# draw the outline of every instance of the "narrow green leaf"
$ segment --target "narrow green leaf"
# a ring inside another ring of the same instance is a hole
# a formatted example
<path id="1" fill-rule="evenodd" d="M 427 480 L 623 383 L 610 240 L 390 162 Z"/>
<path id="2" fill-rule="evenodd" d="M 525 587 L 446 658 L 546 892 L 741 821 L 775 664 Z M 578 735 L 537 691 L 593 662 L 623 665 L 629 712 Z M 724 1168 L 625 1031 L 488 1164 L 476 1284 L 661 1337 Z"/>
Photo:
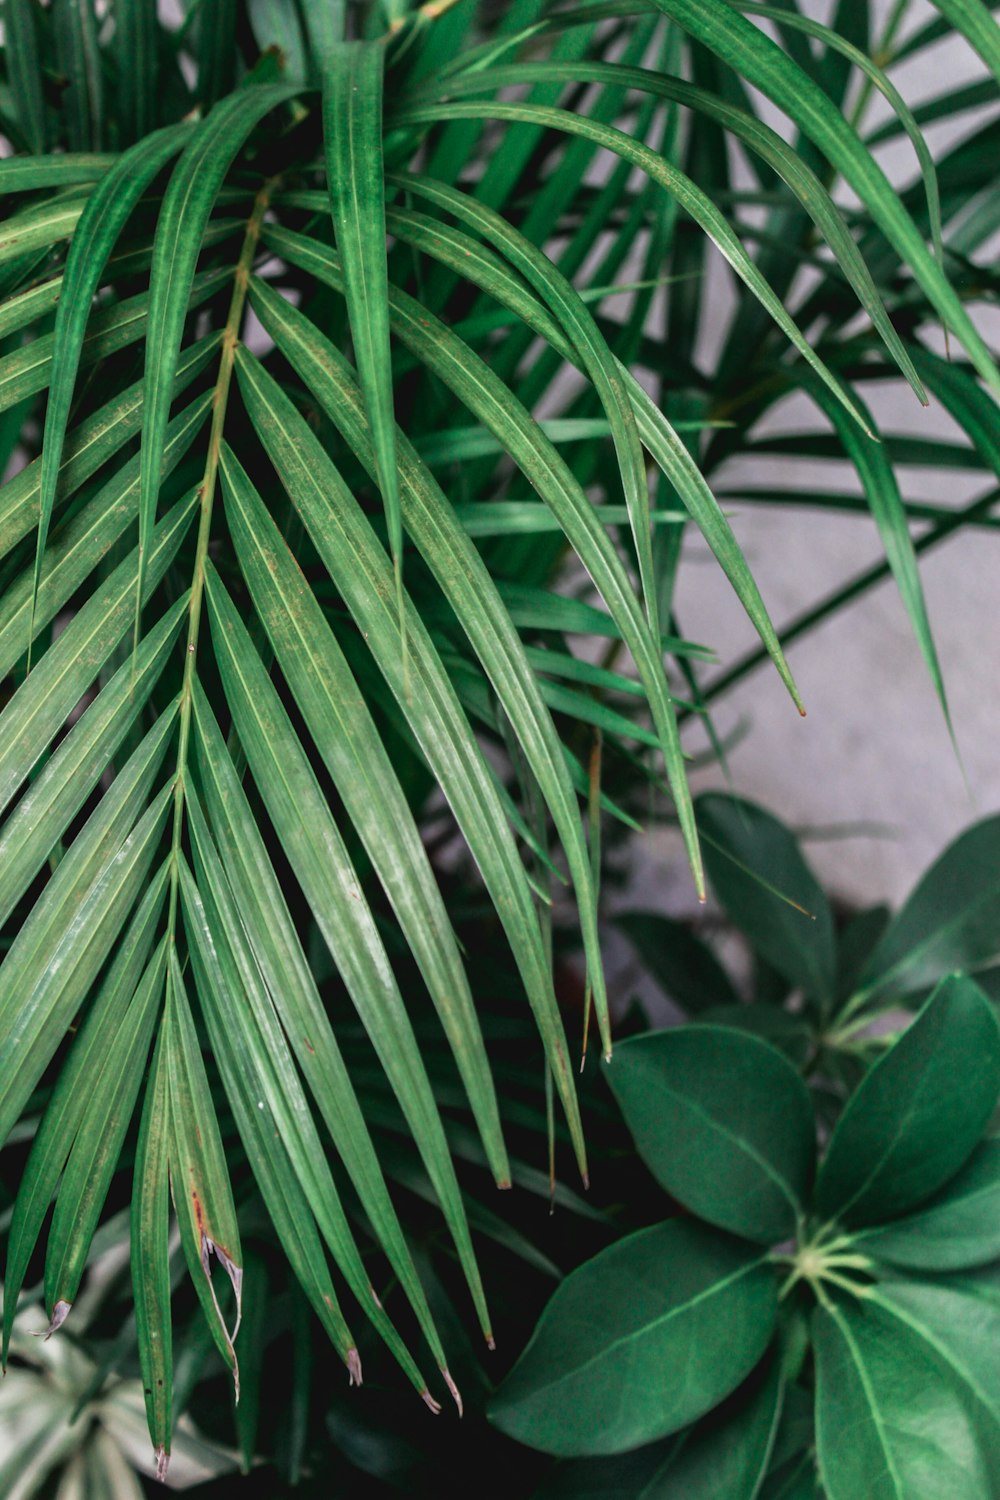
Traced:
<path id="1" fill-rule="evenodd" d="M 953 734 L 943 676 L 934 641 L 918 566 L 895 471 L 882 445 L 869 441 L 845 416 L 843 409 L 818 382 L 810 379 L 799 381 L 831 422 L 849 459 L 854 466 L 881 538 L 890 567 L 950 732 Z M 852 399 L 867 416 L 867 409 L 852 390 Z"/>
<path id="2" fill-rule="evenodd" d="M 626 1237 L 569 1275 L 547 1305 L 525 1353 L 492 1399 L 489 1416 L 507 1435 L 546 1452 L 570 1456 L 621 1452 L 676 1431 L 718 1404 L 743 1380 L 763 1354 L 774 1330 L 778 1293 L 772 1271 L 757 1250 L 688 1221 L 675 1219 Z"/>
<path id="3" fill-rule="evenodd" d="M 253 129 L 268 112 L 295 95 L 293 87 L 262 86 L 237 92 L 221 102 L 195 130 L 173 172 L 159 211 L 150 280 L 149 333 L 146 346 L 141 471 L 138 600 L 143 596 L 146 566 L 156 518 L 165 437 L 187 306 L 204 230 L 228 169 Z"/>
<path id="4" fill-rule="evenodd" d="M 42 156 L 20 156 L 7 157 L 0 161 L 0 191 L 4 196 L 46 188 L 95 183 L 119 160 L 115 154 L 57 152 Z M 32 0 L 14 0 L 15 7 L 32 8 Z"/>
<path id="5" fill-rule="evenodd" d="M 146 1064 L 162 998 L 165 970 L 166 939 L 162 939 L 114 1033 L 105 1037 L 101 1053 L 94 1055 L 86 1079 L 87 1101 L 64 1169 L 48 1239 L 44 1286 L 46 1312 L 52 1321 L 61 1323 L 74 1303 L 90 1250 L 91 1243 L 132 1116 Z"/>
<path id="6" fill-rule="evenodd" d="M 817 1180 L 818 1211 L 858 1226 L 881 1222 L 907 1212 L 930 1197 L 961 1170 L 982 1137 L 1000 1095 L 1000 1025 L 987 998 L 972 980 L 958 976 L 943 980 L 918 1015 L 893 1046 L 866 1075 L 837 1124 Z"/>
<path id="7" fill-rule="evenodd" d="M 484 361 L 417 302 L 397 290 L 390 291 L 391 320 L 401 339 L 503 443 L 514 461 L 560 519 L 567 536 L 619 626 L 633 656 L 647 693 L 698 894 L 704 894 L 701 860 L 674 709 L 671 702 L 657 644 L 653 640 L 619 556 L 596 518 L 583 490 L 554 446 L 547 440 L 511 391 L 496 377 Z M 324 279 L 339 280 L 336 261 L 316 255 L 313 260 L 323 266 Z M 262 300 L 257 288 L 255 304 Z"/>
<path id="8" fill-rule="evenodd" d="M 6 1138 L 90 988 L 145 883 L 165 821 L 170 788 L 165 788 L 133 827 L 137 805 L 142 806 L 167 744 L 159 724 L 141 745 L 102 804 L 64 858 L 0 968 L 0 1140 Z"/>
<path id="9" fill-rule="evenodd" d="M 200 781 L 237 913 L 284 1030 L 287 1045 L 310 1086 L 337 1151 L 353 1183 L 378 1239 L 412 1305 L 420 1308 L 423 1295 L 408 1248 L 383 1179 L 382 1170 L 326 1012 L 295 931 L 284 896 L 211 709 L 196 681 L 194 699 L 197 757 Z"/>
<path id="10" fill-rule="evenodd" d="M 233 1343 L 239 1328 L 241 1304 L 242 1256 L 236 1213 L 215 1108 L 176 953 L 170 948 L 163 1043 L 170 1125 L 169 1156 L 170 1188 L 186 1261 L 215 1344 L 232 1372 L 238 1400 L 239 1374 Z M 232 1332 L 227 1326 L 212 1276 L 211 1258 L 213 1253 L 230 1280 L 237 1307 Z"/>
<path id="11" fill-rule="evenodd" d="M 32 640 L 48 625 L 127 532 L 137 516 L 139 493 L 139 459 L 136 455 L 121 467 L 49 542 L 44 562 L 46 572 L 36 596 L 34 570 L 26 568 L 9 583 L 0 602 L 0 676 L 11 671 L 23 654 L 30 630 Z M 211 394 L 204 395 L 179 414 L 168 427 L 164 474 L 172 472 L 187 452 L 211 410 Z"/>
<path id="12" fill-rule="evenodd" d="M 259 790 L 323 936 L 395 1092 L 442 1204 L 486 1338 L 490 1339 L 489 1318 L 459 1190 L 431 1088 L 413 1031 L 376 926 L 343 841 L 303 750 L 238 613 L 210 564 L 205 585 L 215 651 L 229 707 Z"/>
<path id="13" fill-rule="evenodd" d="M 175 126 L 154 134 L 124 153 L 100 182 L 87 202 L 68 255 L 52 341 L 54 351 L 41 457 L 40 511 L 35 579 L 37 593 L 57 486 L 70 407 L 93 297 L 102 277 L 106 261 L 132 211 L 155 176 L 180 149 L 189 132 L 187 126 Z M 124 9 L 129 15 L 145 8 L 140 0 Z"/>
<path id="14" fill-rule="evenodd" d="M 4 923 L 106 770 L 115 753 L 142 712 L 165 665 L 187 611 L 187 596 L 183 596 L 141 643 L 135 673 L 124 665 L 84 712 L 19 801 L 0 833 L 0 920 Z"/>
<path id="15" fill-rule="evenodd" d="M 420 1393 L 426 1392 L 426 1383 L 378 1301 L 354 1240 L 323 1152 L 295 1066 L 236 914 L 217 855 L 196 804 L 192 802 L 201 880 L 200 889 L 187 869 L 182 866 L 182 890 L 188 928 L 199 947 L 199 963 L 209 982 L 200 991 L 206 1010 L 214 1009 L 213 1034 L 225 1031 L 239 1060 L 241 1091 L 256 1099 L 258 1111 L 279 1139 L 289 1169 L 298 1180 L 315 1220 L 352 1292 Z M 415 1307 L 438 1363 L 444 1366 L 444 1355 L 418 1281 Z M 338 1349 L 350 1369 L 357 1354 L 344 1329 L 347 1344 Z M 253 1150 L 254 1138 L 243 1141 L 249 1152 Z"/>
<path id="16" fill-rule="evenodd" d="M 165 1480 L 169 1462 L 173 1422 L 173 1377 L 169 1250 L 169 1174 L 170 1124 L 168 1087 L 161 1028 L 147 1085 L 136 1152 L 131 1211 L 131 1264 L 137 1343 L 148 1427 L 153 1447 L 157 1479 Z"/>
<path id="17" fill-rule="evenodd" d="M 60 70 L 68 83 L 65 96 L 65 110 L 68 121 L 71 148 L 75 150 L 101 150 L 103 99 L 101 64 L 97 35 L 97 21 L 92 0 L 53 0 L 52 16 L 56 55 Z"/>
<path id="18" fill-rule="evenodd" d="M 165 867 L 144 895 L 59 1076 L 33 1142 L 14 1205 L 9 1233 L 4 1282 L 3 1365 L 6 1365 L 16 1305 L 33 1250 L 90 1097 L 89 1079 L 113 1039 L 140 980 L 152 947 L 166 889 Z"/>
<path id="19" fill-rule="evenodd" d="M 40 154 L 45 151 L 47 140 L 45 105 L 42 84 L 42 72 L 33 0 L 7 0 L 4 9 L 4 58 L 18 123 L 30 152 Z"/>
<path id="20" fill-rule="evenodd" d="M 88 202 L 86 196 L 75 195 L 69 196 L 58 195 L 52 200 L 31 207 L 9 218 L 0 233 L 0 265 L 5 265 L 31 252 L 46 250 L 61 240 L 72 236 Z"/>
<path id="21" fill-rule="evenodd" d="M 323 68 L 323 132 L 330 202 L 337 244 L 344 273 L 344 286 L 354 350 L 372 441 L 378 482 L 383 498 L 398 591 L 401 585 L 403 558 L 403 528 L 398 479 L 390 334 L 382 146 L 383 77 L 385 48 L 381 41 L 343 42 L 329 50 Z M 399 602 L 402 627 L 402 598 Z"/>
<path id="22" fill-rule="evenodd" d="M 376 728 L 333 633 L 294 558 L 235 456 L 224 444 L 220 466 L 231 536 L 258 615 L 265 627 L 279 663 L 351 819 L 362 840 L 422 972 L 455 1055 L 496 1178 L 505 1185 L 509 1174 L 491 1075 L 469 986 L 440 892 L 404 794 Z"/>
<path id="23" fill-rule="evenodd" d="M 59 479 L 59 498 L 64 499 L 118 452 L 139 429 L 142 419 L 142 382 L 137 382 L 69 433 Z M 0 488 L 0 557 L 6 556 L 14 545 L 37 524 L 39 508 L 41 457 L 34 460 Z M 184 352 L 179 363 L 174 395 L 178 394 L 199 374 L 218 345 L 217 335 L 210 335 Z"/>
<path id="24" fill-rule="evenodd" d="M 236 357 L 240 387 L 255 426 L 321 558 L 370 649 L 456 817 L 504 925 L 560 1091 L 582 1173 L 586 1168 L 574 1081 L 529 887 L 490 773 L 418 610 L 410 606 L 407 622 L 409 673 L 402 672 L 396 619 L 387 602 L 392 593 L 391 568 L 366 519 L 311 429 L 259 363 L 241 349 Z"/>
<path id="25" fill-rule="evenodd" d="M 775 632 L 758 589 L 729 524 L 683 441 L 632 374 L 620 365 L 621 378 L 626 382 L 635 411 L 642 441 L 695 520 L 723 568 L 797 705 L 801 704 Z M 507 306 L 568 359 L 573 359 L 573 346 L 566 341 L 558 323 L 553 320 L 528 289 L 489 252 L 483 250 L 475 240 L 440 222 L 393 210 L 388 217 L 392 232 L 457 270 Z"/>
<path id="26" fill-rule="evenodd" d="M 114 49 L 118 65 L 118 105 L 127 142 L 138 141 L 147 136 L 157 115 L 158 81 L 158 47 L 159 37 L 156 0 L 132 0 L 118 8 L 115 17 Z"/>
<path id="27" fill-rule="evenodd" d="M 787 114 L 840 171 L 897 253 L 910 267 L 917 282 L 948 328 L 955 332 L 984 382 L 1000 395 L 1000 376 L 993 356 L 903 205 L 883 172 L 846 119 L 818 85 L 775 42 L 721 0 L 653 0 L 657 6 Z M 972 0 L 946 0 L 947 4 L 972 10 Z M 995 33 L 995 24 L 986 16 L 986 25 Z M 1000 54 L 1000 43 L 992 42 L 996 53 Z M 982 40 L 983 28 L 976 35 Z"/>
<path id="28" fill-rule="evenodd" d="M 645 68 L 626 68 L 616 64 L 587 62 L 559 63 L 516 64 L 456 78 L 435 87 L 435 92 L 450 97 L 544 79 L 561 80 L 565 87 L 583 81 L 615 83 L 685 106 L 721 126 L 769 165 L 794 193 L 819 230 L 897 364 L 922 401 L 926 399 L 908 351 L 893 326 L 880 293 L 833 199 L 815 172 L 783 138 L 753 114 L 710 91 Z M 936 190 L 932 163 L 930 176 Z"/>
<path id="29" fill-rule="evenodd" d="M 132 617 L 138 565 L 138 553 L 131 553 L 91 596 L 23 683 L 15 691 L 0 716 L 0 806 L 6 806 L 26 776 L 79 701 L 126 632 Z M 149 556 L 147 584 L 151 587 L 158 583 L 176 554 L 194 512 L 193 495 L 178 503 L 157 528 Z"/>
<path id="30" fill-rule="evenodd" d="M 718 1026 L 690 1025 L 631 1039 L 622 1044 L 609 1079 L 639 1152 L 653 1174 L 674 1198 L 703 1220 L 766 1245 L 793 1237 L 803 1216 L 815 1161 L 815 1125 L 812 1105 L 806 1086 L 790 1062 L 770 1044 L 749 1034 Z"/>
<path id="31" fill-rule="evenodd" d="M 355 1342 L 338 1303 L 310 1206 L 277 1130 L 269 1127 L 262 1102 L 249 1087 L 252 1076 L 242 1072 L 240 1042 L 243 1038 L 242 1028 L 229 1028 L 219 1025 L 220 977 L 215 968 L 205 967 L 212 948 L 205 943 L 205 928 L 200 921 L 194 922 L 192 956 L 199 992 L 207 1002 L 204 1011 L 213 1053 L 261 1194 L 293 1270 L 334 1345 L 349 1370 L 352 1384 L 361 1382 L 361 1366 Z"/>

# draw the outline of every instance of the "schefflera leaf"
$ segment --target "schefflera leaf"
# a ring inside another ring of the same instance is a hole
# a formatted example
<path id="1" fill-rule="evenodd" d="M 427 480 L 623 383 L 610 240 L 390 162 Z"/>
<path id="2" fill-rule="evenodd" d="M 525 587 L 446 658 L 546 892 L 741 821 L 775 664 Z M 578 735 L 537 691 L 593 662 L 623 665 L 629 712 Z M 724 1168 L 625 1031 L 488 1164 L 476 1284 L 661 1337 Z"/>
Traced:
<path id="1" fill-rule="evenodd" d="M 833 919 L 827 898 L 806 863 L 796 840 L 787 827 L 771 814 L 747 800 L 725 794 L 707 794 L 697 798 L 696 813 L 704 847 L 706 867 L 715 895 L 734 924 L 746 934 L 752 944 L 791 984 L 820 1000 L 832 1000 L 836 978 L 836 960 Z"/>
<path id="2" fill-rule="evenodd" d="M 815 1159 L 815 1129 L 813 1109 L 806 1086 L 789 1060 L 765 1040 L 728 1027 L 698 1024 L 643 1035 L 620 1044 L 608 1078 L 643 1160 L 667 1191 L 701 1219 L 759 1243 L 770 1244 L 793 1236 L 805 1209 Z"/>
<path id="3" fill-rule="evenodd" d="M 758 1248 L 689 1221 L 676 1219 L 625 1237 L 568 1276 L 547 1304 L 528 1348 L 494 1397 L 489 1412 L 491 1420 L 509 1436 L 560 1457 L 618 1453 L 663 1437 L 698 1419 L 730 1394 L 761 1359 L 774 1332 L 777 1310 L 777 1283 L 767 1258 Z"/>
<path id="4" fill-rule="evenodd" d="M 961 1170 L 982 1137 L 1000 1095 L 1000 1026 L 988 999 L 975 982 L 961 975 L 943 979 L 910 1027 L 866 1076 L 842 1114 L 819 1172 L 816 1198 L 819 1212 L 850 1225 L 869 1225 L 899 1217 L 930 1197 Z"/>
<path id="5" fill-rule="evenodd" d="M 813 1330 L 817 1375 L 817 1446 L 822 1481 L 829 1500 L 857 1500 L 860 1495 L 882 1500 L 986 1500 L 993 1493 L 966 1392 L 945 1378 L 932 1350 L 888 1311 L 868 1302 L 860 1305 L 819 1307 L 814 1314 Z"/>
<path id="6" fill-rule="evenodd" d="M 856 1245 L 876 1260 L 913 1271 L 949 1272 L 982 1266 L 1000 1258 L 1000 1140 L 988 1139 L 980 1144 L 960 1171 L 941 1191 L 912 1214 L 854 1237 Z"/>

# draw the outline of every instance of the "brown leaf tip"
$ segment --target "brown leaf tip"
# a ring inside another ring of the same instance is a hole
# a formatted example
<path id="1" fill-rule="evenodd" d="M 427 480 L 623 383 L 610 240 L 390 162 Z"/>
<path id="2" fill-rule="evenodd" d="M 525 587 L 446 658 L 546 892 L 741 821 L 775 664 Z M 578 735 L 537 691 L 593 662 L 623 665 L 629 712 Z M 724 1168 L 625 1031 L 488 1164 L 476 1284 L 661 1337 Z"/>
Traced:
<path id="1" fill-rule="evenodd" d="M 54 1307 L 48 1328 L 42 1333 L 36 1333 L 35 1336 L 47 1341 L 64 1323 L 71 1309 L 71 1302 L 64 1300 L 58 1300 Z"/>
<path id="2" fill-rule="evenodd" d="M 460 1419 L 464 1414 L 464 1406 L 460 1391 L 450 1374 L 447 1368 L 441 1368 L 441 1375 L 456 1405 Z"/>
<path id="3" fill-rule="evenodd" d="M 427 1389 L 420 1392 L 421 1398 L 428 1407 L 433 1415 L 438 1415 L 442 1409 L 440 1403 L 435 1400 Z"/>
<path id="4" fill-rule="evenodd" d="M 166 1483 L 167 1475 L 170 1459 L 169 1451 L 161 1444 L 154 1449 L 155 1467 L 155 1479 L 162 1483 Z"/>
<path id="5" fill-rule="evenodd" d="M 360 1357 L 357 1349 L 353 1348 L 347 1351 L 346 1362 L 349 1374 L 349 1385 L 361 1387 L 362 1382 L 362 1369 Z"/>

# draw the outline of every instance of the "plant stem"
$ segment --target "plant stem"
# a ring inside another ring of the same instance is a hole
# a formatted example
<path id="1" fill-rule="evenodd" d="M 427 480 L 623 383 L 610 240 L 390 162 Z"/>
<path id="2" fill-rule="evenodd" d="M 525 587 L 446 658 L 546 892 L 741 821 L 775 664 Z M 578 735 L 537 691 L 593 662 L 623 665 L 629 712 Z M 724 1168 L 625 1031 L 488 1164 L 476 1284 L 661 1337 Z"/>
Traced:
<path id="1" fill-rule="evenodd" d="M 170 942 L 175 939 L 180 847 L 184 821 L 185 787 L 193 694 L 193 685 L 205 582 L 205 567 L 209 544 L 220 453 L 236 350 L 244 312 L 250 273 L 264 218 L 277 179 L 265 183 L 257 193 L 235 269 L 233 290 L 223 334 L 219 368 L 213 399 L 213 412 L 205 467 L 199 488 L 200 512 L 188 614 L 188 627 L 180 702 L 177 764 L 175 773 L 168 926 Z"/>

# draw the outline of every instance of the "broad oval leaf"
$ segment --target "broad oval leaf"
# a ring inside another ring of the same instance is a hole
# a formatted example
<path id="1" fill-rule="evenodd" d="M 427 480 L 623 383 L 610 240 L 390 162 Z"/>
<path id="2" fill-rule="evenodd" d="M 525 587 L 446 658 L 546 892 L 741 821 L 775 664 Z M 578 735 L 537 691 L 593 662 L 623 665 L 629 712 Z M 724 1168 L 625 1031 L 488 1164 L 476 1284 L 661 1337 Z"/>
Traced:
<path id="1" fill-rule="evenodd" d="M 974 982 L 958 975 L 942 982 L 909 1028 L 863 1080 L 838 1123 L 817 1180 L 818 1211 L 850 1224 L 869 1225 L 900 1216 L 931 1196 L 962 1168 L 980 1139 L 995 1108 L 1000 1087 L 1000 1027 L 988 999 Z"/>
<path id="2" fill-rule="evenodd" d="M 1000 1140 L 986 1140 L 976 1149 L 960 1172 L 934 1197 L 913 1214 L 855 1238 L 865 1254 L 908 1270 L 941 1272 L 961 1270 L 1000 1259 Z"/>
<path id="3" fill-rule="evenodd" d="M 699 1024 L 640 1036 L 621 1044 L 607 1075 L 644 1161 L 659 1181 L 684 1206 L 712 1224 L 765 1244 L 792 1236 L 805 1208 L 815 1154 L 815 1128 L 811 1101 L 803 1081 L 790 1062 L 768 1042 L 730 1028 Z"/>
<path id="4" fill-rule="evenodd" d="M 743 931 L 755 948 L 794 985 L 817 999 L 832 999 L 835 984 L 836 962 L 832 916 L 827 899 L 805 861 L 795 839 L 786 826 L 764 809 L 744 799 L 722 794 L 705 794 L 697 799 L 696 811 L 704 842 L 706 868 L 716 896 L 735 925 Z"/>
<path id="5" fill-rule="evenodd" d="M 876 1305 L 818 1308 L 814 1316 L 813 1333 L 817 1370 L 817 1442 L 821 1477 L 831 1500 L 929 1500 L 987 1500 L 992 1491 L 968 1405 L 955 1388 L 941 1378 L 939 1366 L 922 1342 Z"/>
<path id="6" fill-rule="evenodd" d="M 669 1434 L 704 1414 L 733 1391 L 762 1356 L 774 1329 L 777 1306 L 776 1282 L 764 1256 L 746 1244 L 677 1218 L 626 1237 L 571 1274 L 552 1297 L 523 1356 L 492 1400 L 489 1416 L 506 1434 L 541 1450 L 563 1456 L 616 1453 Z"/>
<path id="7" fill-rule="evenodd" d="M 958 968 L 971 972 L 995 962 L 1000 954 L 1000 815 L 982 820 L 960 835 L 929 868 L 893 920 L 867 961 L 859 983 L 859 994 L 869 998 L 879 995 L 903 995 L 932 985 L 944 974 Z"/>

